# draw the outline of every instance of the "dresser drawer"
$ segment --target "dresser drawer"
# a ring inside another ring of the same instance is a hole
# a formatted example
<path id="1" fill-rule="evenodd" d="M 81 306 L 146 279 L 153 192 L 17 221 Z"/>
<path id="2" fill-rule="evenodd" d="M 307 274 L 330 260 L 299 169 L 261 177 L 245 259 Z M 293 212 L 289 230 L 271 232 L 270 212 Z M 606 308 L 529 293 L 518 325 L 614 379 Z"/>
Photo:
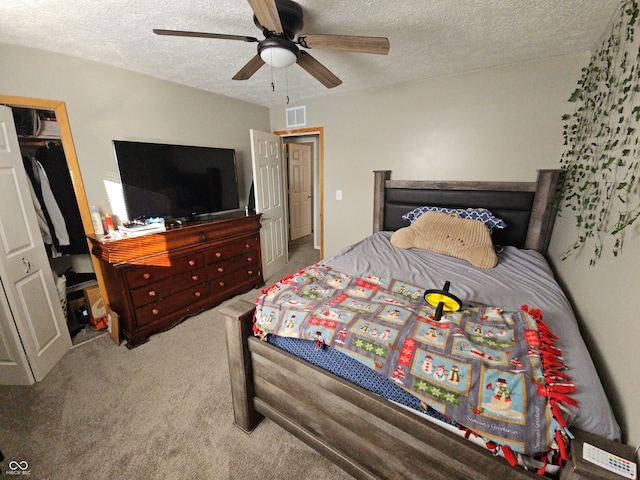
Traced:
<path id="1" fill-rule="evenodd" d="M 184 255 L 177 257 L 165 254 L 154 256 L 149 265 L 143 265 L 124 273 L 130 290 L 131 289 L 152 284 L 160 280 L 171 277 L 181 273 L 204 267 L 205 263 L 205 257 L 203 252 L 196 252 L 190 255 Z"/>
<path id="2" fill-rule="evenodd" d="M 221 292 L 235 288 L 237 285 L 242 284 L 251 280 L 256 280 L 259 275 L 259 268 L 256 262 L 252 265 L 248 265 L 241 269 L 210 281 L 210 287 L 211 295 L 215 295 Z"/>
<path id="3" fill-rule="evenodd" d="M 249 251 L 257 251 L 259 248 L 259 236 L 254 236 L 231 243 L 223 244 L 208 250 L 205 254 L 206 255 L 205 260 L 208 265 L 222 261 Z"/>
<path id="4" fill-rule="evenodd" d="M 172 295 L 161 300 L 135 309 L 135 315 L 137 326 L 141 327 L 161 319 L 163 317 L 179 310 L 184 309 L 197 302 L 203 300 L 209 296 L 209 288 L 207 283 L 203 283 Z"/>
<path id="5" fill-rule="evenodd" d="M 258 254 L 257 250 L 253 250 L 248 252 L 245 252 L 230 259 L 207 265 L 208 279 L 213 280 L 231 273 L 257 264 Z"/>
<path id="6" fill-rule="evenodd" d="M 201 283 L 206 280 L 206 270 L 203 268 L 198 269 L 176 275 L 136 289 L 131 291 L 131 297 L 134 308 L 142 306 L 152 302 L 166 298 L 178 292 Z"/>

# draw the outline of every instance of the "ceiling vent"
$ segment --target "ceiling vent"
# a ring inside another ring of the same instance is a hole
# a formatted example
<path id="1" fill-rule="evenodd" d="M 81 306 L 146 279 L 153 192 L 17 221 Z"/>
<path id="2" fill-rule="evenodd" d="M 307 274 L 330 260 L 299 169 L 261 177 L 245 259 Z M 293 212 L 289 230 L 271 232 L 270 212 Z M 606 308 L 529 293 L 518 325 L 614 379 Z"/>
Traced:
<path id="1" fill-rule="evenodd" d="M 306 126 L 306 106 L 299 106 L 301 107 L 286 108 L 286 124 L 287 128 L 294 127 L 299 127 Z"/>

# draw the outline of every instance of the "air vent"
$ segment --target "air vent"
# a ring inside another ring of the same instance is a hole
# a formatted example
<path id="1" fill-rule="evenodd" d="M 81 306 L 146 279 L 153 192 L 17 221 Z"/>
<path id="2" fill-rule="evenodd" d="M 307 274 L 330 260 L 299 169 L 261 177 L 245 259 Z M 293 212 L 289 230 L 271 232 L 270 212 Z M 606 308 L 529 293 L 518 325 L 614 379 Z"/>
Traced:
<path id="1" fill-rule="evenodd" d="M 286 108 L 286 127 L 301 127 L 306 125 L 306 106 L 299 106 L 301 107 Z"/>

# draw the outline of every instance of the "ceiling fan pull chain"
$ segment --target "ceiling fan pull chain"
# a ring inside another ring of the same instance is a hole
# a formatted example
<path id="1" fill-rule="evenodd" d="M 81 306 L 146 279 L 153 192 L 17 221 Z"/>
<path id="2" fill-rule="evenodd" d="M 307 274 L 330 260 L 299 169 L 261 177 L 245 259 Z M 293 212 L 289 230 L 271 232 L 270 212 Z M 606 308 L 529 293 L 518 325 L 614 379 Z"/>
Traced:
<path id="1" fill-rule="evenodd" d="M 272 92 L 275 92 L 275 87 L 273 73 L 273 68 L 272 65 L 270 69 L 271 73 L 271 88 Z"/>
<path id="2" fill-rule="evenodd" d="M 288 69 L 289 68 L 285 69 L 286 88 L 286 103 L 288 106 L 290 99 L 289 100 L 288 90 Z"/>

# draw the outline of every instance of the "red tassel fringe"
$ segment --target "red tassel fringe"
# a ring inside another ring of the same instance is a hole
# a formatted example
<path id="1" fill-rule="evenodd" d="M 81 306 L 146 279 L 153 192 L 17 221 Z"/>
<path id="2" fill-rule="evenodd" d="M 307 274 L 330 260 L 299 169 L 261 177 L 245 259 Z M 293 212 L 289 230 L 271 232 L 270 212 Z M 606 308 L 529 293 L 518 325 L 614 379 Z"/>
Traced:
<path id="1" fill-rule="evenodd" d="M 568 395 L 576 391 L 575 386 L 568 375 L 560 370 L 566 370 L 561 350 L 554 346 L 558 339 L 543 321 L 540 309 L 533 309 L 524 304 L 521 309 L 533 317 L 537 324 L 540 340 L 540 355 L 545 376 L 544 383 L 539 383 L 534 379 L 537 384 L 539 395 L 546 396 L 549 400 L 550 409 L 553 417 L 563 429 L 567 429 L 567 423 L 560 405 L 562 404 L 574 406 L 578 405 L 577 401 Z M 555 430 L 554 439 L 558 447 L 560 458 L 563 462 L 568 459 L 567 448 L 567 436 L 561 430 Z M 540 475 L 544 473 L 544 466 L 536 473 Z M 547 459 L 545 455 L 545 467 Z"/>
<path id="2" fill-rule="evenodd" d="M 516 456 L 508 445 L 501 445 L 501 450 L 504 456 L 504 457 L 507 461 L 512 467 L 516 466 L 518 463 Z"/>

